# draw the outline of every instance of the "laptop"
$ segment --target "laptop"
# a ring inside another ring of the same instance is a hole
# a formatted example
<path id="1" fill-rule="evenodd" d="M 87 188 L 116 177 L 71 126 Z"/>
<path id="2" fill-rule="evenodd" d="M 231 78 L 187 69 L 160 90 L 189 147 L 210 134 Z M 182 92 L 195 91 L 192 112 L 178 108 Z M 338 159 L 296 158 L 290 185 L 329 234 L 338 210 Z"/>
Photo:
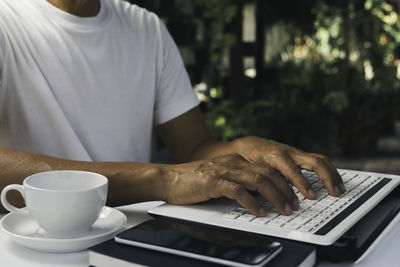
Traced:
<path id="1" fill-rule="evenodd" d="M 261 197 L 257 197 L 269 214 L 264 217 L 256 217 L 239 205 L 236 201 L 224 198 L 211 200 L 203 203 L 192 205 L 181 205 L 163 204 L 148 211 L 153 217 L 167 217 L 171 219 L 178 219 L 249 232 L 326 246 L 332 245 L 336 241 L 357 222 L 400 184 L 400 176 L 378 173 L 339 169 L 339 174 L 341 175 L 347 191 L 340 197 L 330 196 L 323 183 L 315 173 L 303 170 L 303 174 L 316 192 L 316 200 L 305 199 L 296 187 L 292 187 L 299 198 L 300 209 L 288 216 L 280 215 L 273 205 Z"/>

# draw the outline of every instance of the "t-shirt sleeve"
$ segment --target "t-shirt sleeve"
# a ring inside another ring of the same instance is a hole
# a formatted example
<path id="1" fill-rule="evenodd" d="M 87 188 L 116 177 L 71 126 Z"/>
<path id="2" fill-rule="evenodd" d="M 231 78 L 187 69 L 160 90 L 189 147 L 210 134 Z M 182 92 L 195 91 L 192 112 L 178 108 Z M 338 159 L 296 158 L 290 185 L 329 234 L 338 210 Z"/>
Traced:
<path id="1" fill-rule="evenodd" d="M 159 21 L 160 25 L 161 43 L 162 48 L 161 49 L 159 72 L 157 76 L 157 87 L 155 104 L 154 123 L 155 125 L 159 125 L 177 117 L 182 114 L 199 105 L 199 101 L 192 87 L 181 57 L 176 45 L 163 23 Z"/>

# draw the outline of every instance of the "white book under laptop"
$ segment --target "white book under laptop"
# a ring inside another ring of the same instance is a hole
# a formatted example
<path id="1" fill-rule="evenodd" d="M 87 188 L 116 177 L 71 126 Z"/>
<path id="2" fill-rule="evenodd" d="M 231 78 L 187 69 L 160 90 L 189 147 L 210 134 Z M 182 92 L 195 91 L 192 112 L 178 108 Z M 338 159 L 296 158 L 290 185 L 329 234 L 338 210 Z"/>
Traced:
<path id="1" fill-rule="evenodd" d="M 219 199 L 193 205 L 177 205 L 165 204 L 148 210 L 149 214 L 156 217 L 160 216 L 190 221 L 272 236 L 321 245 L 331 245 L 338 239 L 360 219 L 372 209 L 400 183 L 400 176 L 377 173 L 348 170 L 338 170 L 346 187 L 346 192 L 340 197 L 333 197 L 329 195 L 323 183 L 315 173 L 304 171 L 304 175 L 311 184 L 317 195 L 316 201 L 305 199 L 298 190 L 294 189 L 300 200 L 300 209 L 289 216 L 280 215 L 274 207 L 267 201 L 259 198 L 269 214 L 265 217 L 256 217 L 243 208 L 233 200 L 225 199 Z"/>

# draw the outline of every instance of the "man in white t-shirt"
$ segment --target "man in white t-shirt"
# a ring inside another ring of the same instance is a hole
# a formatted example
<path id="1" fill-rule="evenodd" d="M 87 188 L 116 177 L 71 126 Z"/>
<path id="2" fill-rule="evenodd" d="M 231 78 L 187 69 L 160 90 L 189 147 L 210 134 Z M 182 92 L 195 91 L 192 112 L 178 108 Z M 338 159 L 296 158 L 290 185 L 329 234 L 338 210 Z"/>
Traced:
<path id="1" fill-rule="evenodd" d="M 109 178 L 109 205 L 118 205 L 151 200 L 163 200 L 170 203 L 183 204 L 195 203 L 222 196 L 234 199 L 258 216 L 266 215 L 265 211 L 248 190 L 256 190 L 275 205 L 282 214 L 288 214 L 299 208 L 297 197 L 280 173 L 291 181 L 308 198 L 313 199 L 315 194 L 301 173 L 301 169 L 316 171 L 324 182 L 331 195 L 338 196 L 345 191 L 342 180 L 331 162 L 322 155 L 307 153 L 276 142 L 255 137 L 247 137 L 224 143 L 215 141 L 206 126 L 176 46 L 165 27 L 156 15 L 129 3 L 117 0 L 0 0 L 0 190 L 10 183 L 21 183 L 25 177 L 33 173 L 61 169 L 78 169 L 102 173 Z M 162 137 L 178 164 L 149 164 L 152 129 Z M 20 201 L 16 194 L 8 196 L 16 202 Z"/>

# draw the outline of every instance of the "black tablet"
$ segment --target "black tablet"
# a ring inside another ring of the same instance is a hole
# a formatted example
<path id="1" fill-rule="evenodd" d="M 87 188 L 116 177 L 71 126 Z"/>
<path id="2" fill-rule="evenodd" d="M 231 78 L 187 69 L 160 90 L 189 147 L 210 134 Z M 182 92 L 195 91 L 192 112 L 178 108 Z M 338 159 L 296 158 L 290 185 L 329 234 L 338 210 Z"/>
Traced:
<path id="1" fill-rule="evenodd" d="M 160 251 L 165 253 L 169 253 L 230 266 L 247 267 L 262 266 L 279 254 L 282 249 L 281 244 L 272 238 L 234 230 L 212 227 L 204 225 L 182 222 L 175 222 L 154 220 L 150 220 L 127 230 L 119 234 L 115 237 L 115 241 L 121 243 Z"/>

